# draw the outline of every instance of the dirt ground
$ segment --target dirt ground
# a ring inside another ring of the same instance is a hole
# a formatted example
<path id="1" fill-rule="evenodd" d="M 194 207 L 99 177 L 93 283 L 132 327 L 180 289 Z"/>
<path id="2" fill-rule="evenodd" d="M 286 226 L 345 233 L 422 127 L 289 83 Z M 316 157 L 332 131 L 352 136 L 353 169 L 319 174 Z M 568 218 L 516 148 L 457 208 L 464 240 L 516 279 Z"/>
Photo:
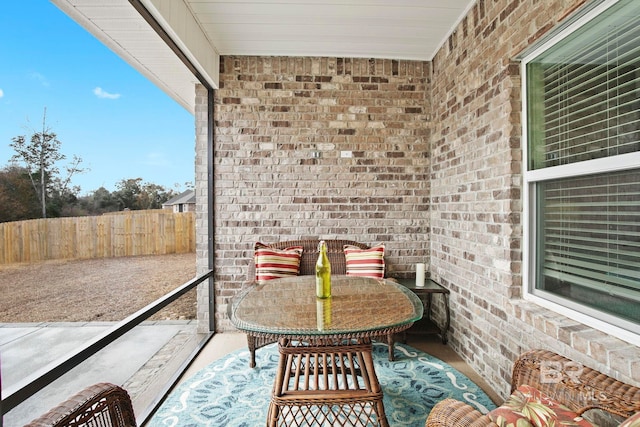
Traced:
<path id="1" fill-rule="evenodd" d="M 195 253 L 186 254 L 78 260 L 54 260 L 35 263 L 0 265 L 0 322 L 16 323 L 20 322 L 113 321 L 121 320 L 196 276 Z M 155 315 L 153 319 L 193 319 L 196 313 L 196 295 L 194 289 Z"/>

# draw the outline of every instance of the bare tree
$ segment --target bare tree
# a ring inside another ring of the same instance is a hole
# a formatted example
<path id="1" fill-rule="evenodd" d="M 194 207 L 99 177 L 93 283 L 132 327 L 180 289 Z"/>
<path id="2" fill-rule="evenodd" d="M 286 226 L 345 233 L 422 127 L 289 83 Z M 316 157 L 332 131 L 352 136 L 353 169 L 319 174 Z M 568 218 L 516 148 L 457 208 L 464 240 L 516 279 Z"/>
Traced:
<path id="1" fill-rule="evenodd" d="M 66 167 L 67 176 L 64 180 L 58 178 L 59 172 L 56 163 L 67 158 L 60 152 L 61 144 L 56 135 L 46 124 L 46 106 L 44 110 L 41 132 L 34 130 L 28 142 L 24 135 L 12 138 L 13 143 L 9 145 L 17 152 L 12 158 L 13 161 L 22 161 L 25 165 L 40 204 L 43 218 L 47 218 L 47 194 L 50 183 L 55 182 L 59 185 L 58 191 L 64 193 L 67 189 L 73 175 L 85 171 L 79 167 L 82 161 L 79 157 L 75 156 L 71 165 Z"/>

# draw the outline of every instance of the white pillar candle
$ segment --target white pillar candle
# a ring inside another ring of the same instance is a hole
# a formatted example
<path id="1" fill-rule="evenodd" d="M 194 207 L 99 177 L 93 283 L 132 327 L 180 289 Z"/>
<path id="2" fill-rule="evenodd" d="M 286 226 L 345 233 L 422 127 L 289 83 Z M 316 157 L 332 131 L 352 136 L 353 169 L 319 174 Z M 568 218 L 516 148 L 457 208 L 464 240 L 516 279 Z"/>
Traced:
<path id="1" fill-rule="evenodd" d="M 425 283 L 426 266 L 425 263 L 417 263 L 416 266 L 416 286 L 419 287 L 423 287 Z"/>

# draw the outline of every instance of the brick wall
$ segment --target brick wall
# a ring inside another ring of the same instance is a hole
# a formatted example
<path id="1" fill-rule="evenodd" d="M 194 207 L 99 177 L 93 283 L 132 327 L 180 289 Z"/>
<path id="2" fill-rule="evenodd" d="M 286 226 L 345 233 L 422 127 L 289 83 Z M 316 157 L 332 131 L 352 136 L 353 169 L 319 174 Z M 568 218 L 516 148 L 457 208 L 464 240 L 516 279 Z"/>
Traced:
<path id="1" fill-rule="evenodd" d="M 479 0 L 433 59 L 432 96 L 433 114 L 431 148 L 431 275 L 451 290 L 452 331 L 450 345 L 501 394 L 507 395 L 513 361 L 518 354 L 530 348 L 548 348 L 628 382 L 640 383 L 640 349 L 521 299 L 522 227 L 522 190 L 521 103 L 519 65 L 511 62 L 513 58 L 581 4 L 583 0 L 553 0 L 535 1 Z"/>
<path id="2" fill-rule="evenodd" d="M 429 209 L 428 111 L 425 103 L 430 65 L 425 62 L 335 58 L 223 57 L 221 61 L 220 87 L 215 96 L 215 171 L 216 319 L 219 330 L 232 329 L 226 318 L 226 304 L 246 279 L 255 241 L 271 242 L 303 238 L 339 238 L 356 240 L 371 245 L 382 242 L 386 245 L 389 274 L 401 277 L 410 273 L 415 263 L 428 261 Z"/>
<path id="3" fill-rule="evenodd" d="M 521 104 L 519 66 L 511 60 L 585 1 L 581 0 L 478 0 L 430 63 L 400 61 L 330 58 L 281 58 L 227 57 L 222 59 L 221 88 L 216 92 L 215 171 L 216 318 L 219 331 L 232 329 L 225 317 L 226 303 L 245 279 L 254 241 L 305 238 L 349 238 L 369 243 L 386 242 L 393 275 L 407 275 L 417 261 L 426 261 L 434 278 L 451 290 L 452 331 L 449 343 L 499 394 L 507 395 L 513 359 L 527 348 L 548 348 L 630 383 L 640 384 L 640 348 L 612 337 L 521 299 L 522 227 L 522 189 Z M 197 186 L 199 230 L 198 243 L 199 268 L 205 268 L 206 244 L 206 173 L 206 123 L 198 111 L 197 166 L 199 181 Z M 200 294 L 198 314 L 206 316 L 207 294 Z M 200 112 L 203 92 L 200 88 L 198 99 Z M 353 157 L 341 157 L 341 151 L 349 151 Z"/>

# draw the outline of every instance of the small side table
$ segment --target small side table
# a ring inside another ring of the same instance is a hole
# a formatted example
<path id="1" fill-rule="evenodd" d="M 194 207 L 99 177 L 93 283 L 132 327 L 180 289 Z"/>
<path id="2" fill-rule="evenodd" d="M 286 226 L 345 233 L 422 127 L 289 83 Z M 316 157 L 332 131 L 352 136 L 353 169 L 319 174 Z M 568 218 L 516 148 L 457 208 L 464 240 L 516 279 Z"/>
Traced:
<path id="1" fill-rule="evenodd" d="M 430 279 L 427 279 L 424 286 L 420 287 L 416 286 L 414 277 L 407 279 L 395 279 L 401 284 L 409 289 L 419 297 L 423 303 L 424 307 L 424 315 L 422 319 L 414 323 L 412 327 L 404 332 L 404 339 L 406 342 L 406 334 L 426 335 L 435 334 L 440 334 L 443 344 L 446 344 L 448 340 L 447 335 L 450 323 L 449 302 L 449 295 L 450 291 L 439 284 Z M 444 300 L 445 312 L 445 320 L 444 325 L 438 326 L 432 319 L 432 294 L 440 294 Z"/>

